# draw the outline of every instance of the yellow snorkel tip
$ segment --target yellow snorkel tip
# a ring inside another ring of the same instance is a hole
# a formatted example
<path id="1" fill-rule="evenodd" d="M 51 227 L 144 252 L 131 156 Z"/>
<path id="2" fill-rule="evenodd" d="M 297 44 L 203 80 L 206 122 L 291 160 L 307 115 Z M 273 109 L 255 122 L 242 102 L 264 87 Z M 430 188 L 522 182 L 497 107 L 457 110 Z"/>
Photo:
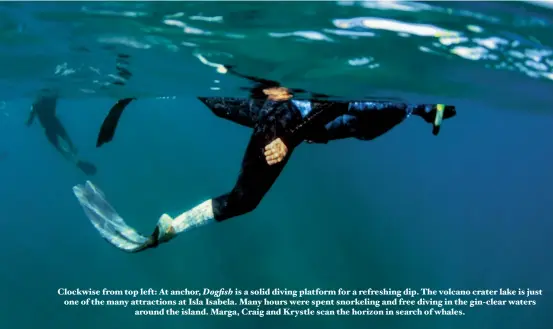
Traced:
<path id="1" fill-rule="evenodd" d="M 440 128 L 443 118 L 445 108 L 445 104 L 437 104 L 436 107 L 436 114 L 433 125 L 433 134 L 436 135 L 439 133 Z"/>

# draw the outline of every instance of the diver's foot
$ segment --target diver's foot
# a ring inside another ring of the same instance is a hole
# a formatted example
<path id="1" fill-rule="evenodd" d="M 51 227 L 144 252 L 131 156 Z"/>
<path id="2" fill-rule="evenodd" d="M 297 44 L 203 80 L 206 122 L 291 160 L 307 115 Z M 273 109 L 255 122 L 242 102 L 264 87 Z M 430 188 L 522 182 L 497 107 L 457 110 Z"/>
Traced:
<path id="1" fill-rule="evenodd" d="M 159 246 L 159 244 L 166 242 L 173 238 L 177 234 L 171 224 L 173 220 L 169 215 L 163 214 L 160 218 L 153 233 L 149 236 L 146 242 L 142 244 L 138 251 L 140 251 L 151 248 L 155 248 Z"/>
<path id="2" fill-rule="evenodd" d="M 157 228 L 158 234 L 157 239 L 160 243 L 168 241 L 177 235 L 176 234 L 174 227 L 172 226 L 173 218 L 167 214 L 163 214 L 158 221 Z"/>

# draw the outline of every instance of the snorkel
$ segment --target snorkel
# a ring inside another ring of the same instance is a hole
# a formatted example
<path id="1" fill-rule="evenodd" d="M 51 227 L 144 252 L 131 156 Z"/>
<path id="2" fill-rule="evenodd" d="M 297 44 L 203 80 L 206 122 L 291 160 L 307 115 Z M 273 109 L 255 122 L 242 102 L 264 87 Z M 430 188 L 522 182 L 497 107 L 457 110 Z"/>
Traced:
<path id="1" fill-rule="evenodd" d="M 441 122 L 442 124 L 445 108 L 445 104 L 437 104 L 436 107 L 436 115 L 433 124 L 433 129 L 432 131 L 433 135 L 437 136 L 440 130 Z"/>

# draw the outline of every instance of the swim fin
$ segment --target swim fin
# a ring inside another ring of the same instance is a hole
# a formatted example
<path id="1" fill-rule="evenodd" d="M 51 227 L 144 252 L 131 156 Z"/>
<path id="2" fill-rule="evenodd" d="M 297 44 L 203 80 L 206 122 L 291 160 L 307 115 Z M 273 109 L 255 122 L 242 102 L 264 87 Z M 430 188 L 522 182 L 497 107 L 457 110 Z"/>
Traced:
<path id="1" fill-rule="evenodd" d="M 113 138 L 119 121 L 122 114 L 125 109 L 132 101 L 137 98 L 127 98 L 119 100 L 110 110 L 108 114 L 104 120 L 99 133 L 96 145 L 96 147 L 99 147 L 106 143 L 110 142 Z"/>
<path id="2" fill-rule="evenodd" d="M 95 175 L 97 171 L 97 169 L 95 165 L 91 163 L 84 161 L 79 160 L 76 164 L 78 168 L 86 174 L 86 175 L 91 176 Z"/>
<path id="3" fill-rule="evenodd" d="M 107 201 L 102 191 L 89 181 L 82 185 L 77 185 L 73 187 L 73 191 L 88 218 L 103 238 L 113 245 L 122 250 L 129 252 L 135 252 L 143 250 L 149 244 L 150 239 L 140 234 L 134 229 L 126 224 L 124 220 L 118 214 L 115 210 Z"/>

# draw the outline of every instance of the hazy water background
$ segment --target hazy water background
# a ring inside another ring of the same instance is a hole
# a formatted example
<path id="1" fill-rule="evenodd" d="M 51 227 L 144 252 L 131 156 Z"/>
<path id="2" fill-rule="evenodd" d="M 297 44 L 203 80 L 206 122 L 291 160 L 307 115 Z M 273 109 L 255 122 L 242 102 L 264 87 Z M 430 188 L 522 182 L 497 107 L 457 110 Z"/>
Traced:
<path id="1" fill-rule="evenodd" d="M 68 309 L 56 295 L 56 288 L 224 287 L 351 288 L 474 288 L 529 287 L 551 293 L 553 193 L 552 111 L 553 61 L 553 14 L 547 6 L 518 2 L 387 2 L 173 3 L 89 2 L 31 3 L 0 3 L 0 217 L 4 234 L 0 275 L 3 297 L 0 301 L 0 328 L 74 327 L 193 328 L 305 327 L 382 328 L 551 328 L 551 296 L 541 297 L 535 308 L 473 309 L 466 317 L 414 317 L 208 318 L 134 318 L 128 309 Z M 49 146 L 38 125 L 26 129 L 24 123 L 33 94 L 46 84 L 63 90 L 58 112 L 84 157 L 94 162 L 100 171 L 94 179 L 125 218 L 144 231 L 149 231 L 161 213 L 181 211 L 232 188 L 250 131 L 216 118 L 193 98 L 198 95 L 238 95 L 243 82 L 215 71 L 220 63 L 235 64 L 244 72 L 279 80 L 289 85 L 338 95 L 402 97 L 410 101 L 446 102 L 457 105 L 458 117 L 445 123 L 439 138 L 431 135 L 429 126 L 415 118 L 374 142 L 347 141 L 302 146 L 259 208 L 249 215 L 185 235 L 158 250 L 138 255 L 119 253 L 99 238 L 74 199 L 70 187 L 87 179 Z M 100 149 L 94 149 L 96 132 L 114 99 L 130 95 L 144 97 L 125 113 L 116 141 Z M 129 54 L 133 77 L 125 87 L 115 85 L 115 54 Z"/>

